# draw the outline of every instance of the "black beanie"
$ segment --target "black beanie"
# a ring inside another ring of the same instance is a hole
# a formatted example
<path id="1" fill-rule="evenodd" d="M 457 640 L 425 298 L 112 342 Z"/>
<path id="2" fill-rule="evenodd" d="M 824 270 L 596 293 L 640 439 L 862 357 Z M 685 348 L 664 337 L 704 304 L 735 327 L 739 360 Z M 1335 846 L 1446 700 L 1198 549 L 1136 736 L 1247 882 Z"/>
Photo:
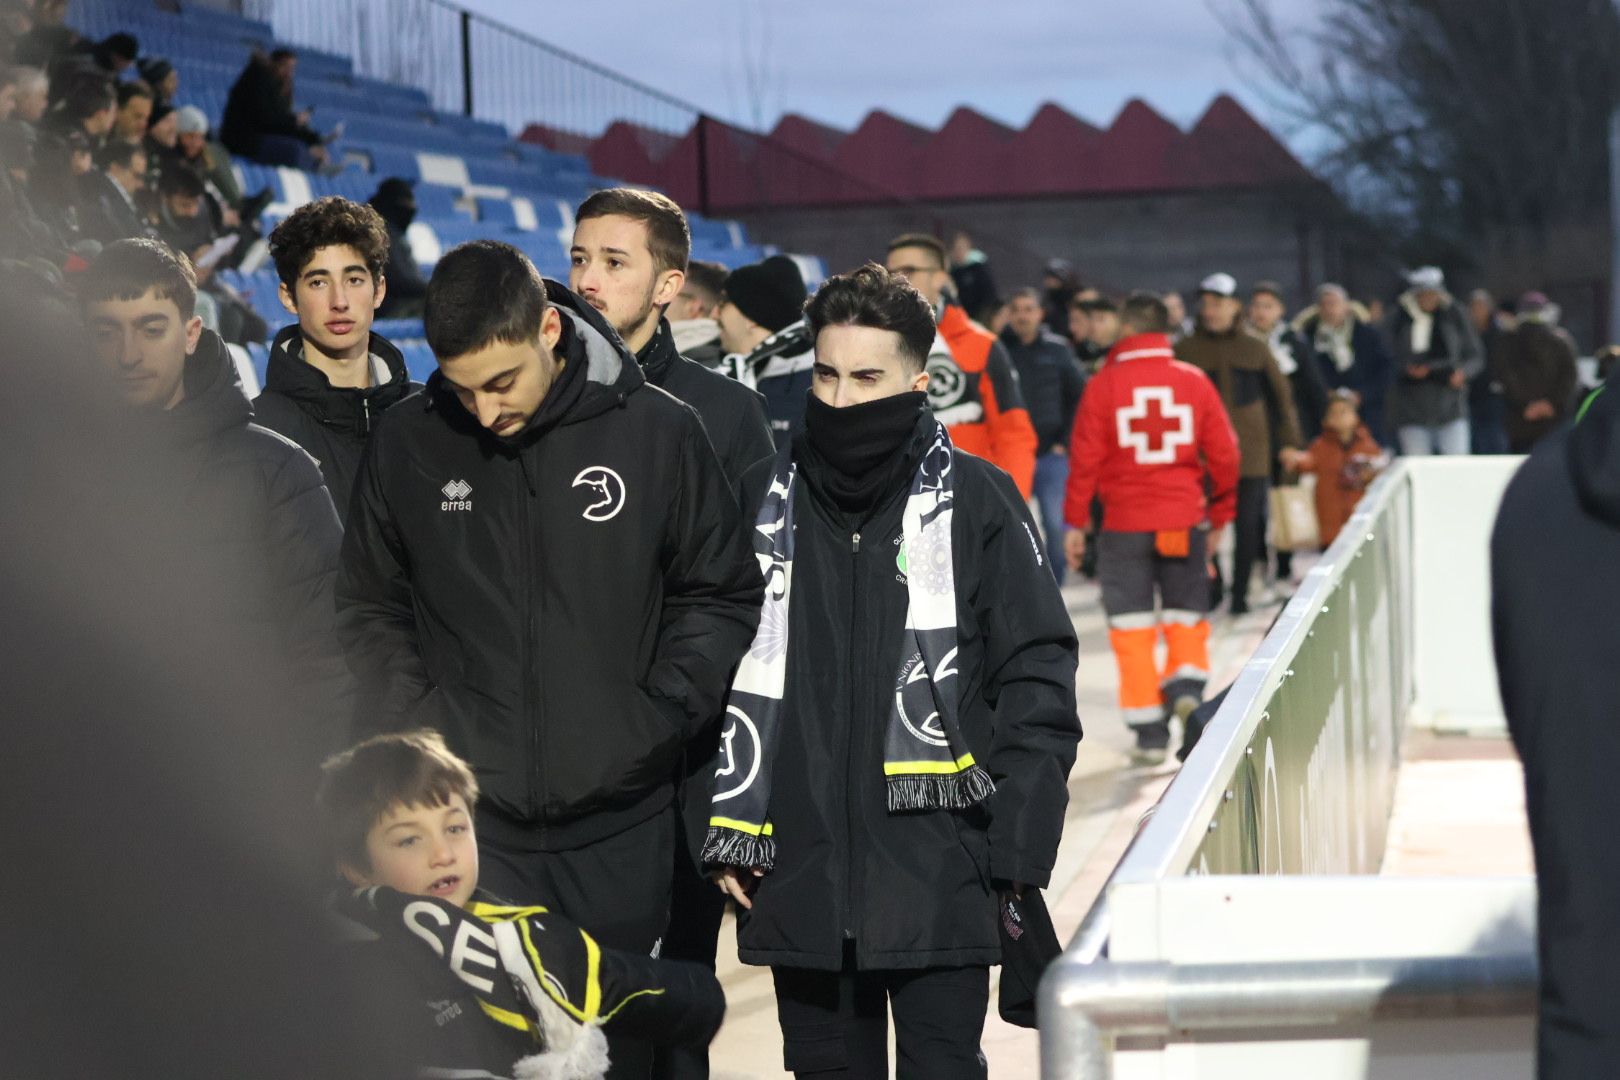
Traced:
<path id="1" fill-rule="evenodd" d="M 797 264 L 786 256 L 774 255 L 759 263 L 740 267 L 729 274 L 724 285 L 725 298 L 746 317 L 773 333 L 777 332 L 802 319 L 807 290 Z"/>

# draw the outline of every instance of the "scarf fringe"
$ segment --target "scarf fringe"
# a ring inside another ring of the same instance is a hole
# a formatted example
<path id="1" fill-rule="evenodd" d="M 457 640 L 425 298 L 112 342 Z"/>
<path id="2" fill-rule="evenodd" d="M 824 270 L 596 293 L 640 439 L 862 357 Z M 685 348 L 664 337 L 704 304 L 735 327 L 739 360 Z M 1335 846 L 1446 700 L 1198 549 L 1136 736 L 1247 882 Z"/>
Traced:
<path id="1" fill-rule="evenodd" d="M 518 1060 L 514 1065 L 513 1074 L 515 1080 L 602 1080 L 610 1067 L 609 1049 L 604 1033 L 595 1025 L 586 1025 L 579 1028 L 577 1036 L 565 1047 L 550 1049 Z"/>
<path id="2" fill-rule="evenodd" d="M 983 766 L 975 764 L 955 775 L 892 776 L 887 779 L 887 804 L 890 812 L 948 809 L 964 809 L 977 805 L 995 792 L 995 784 Z"/>
<path id="3" fill-rule="evenodd" d="M 774 838 L 755 836 L 732 829 L 710 826 L 702 851 L 702 860 L 705 865 L 735 866 L 768 871 L 774 868 L 775 854 Z"/>

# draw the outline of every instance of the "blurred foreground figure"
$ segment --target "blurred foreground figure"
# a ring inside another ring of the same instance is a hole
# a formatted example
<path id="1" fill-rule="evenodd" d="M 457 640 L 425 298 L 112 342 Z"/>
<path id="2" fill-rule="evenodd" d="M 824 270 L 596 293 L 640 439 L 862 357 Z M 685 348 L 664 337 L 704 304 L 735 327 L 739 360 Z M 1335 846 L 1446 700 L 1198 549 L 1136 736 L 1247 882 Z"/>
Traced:
<path id="1" fill-rule="evenodd" d="M 1612 764 L 1620 754 L 1620 729 L 1613 716 L 1620 683 L 1613 660 L 1614 613 L 1620 602 L 1620 397 L 1610 380 L 1573 428 L 1549 434 L 1517 474 L 1506 492 L 1492 538 L 1493 625 L 1501 694 L 1510 731 L 1524 765 L 1528 810 L 1539 890 L 1540 1018 L 1538 1076 L 1546 1080 L 1620 1075 L 1620 1016 L 1612 1006 L 1620 997 L 1620 860 L 1615 857 L 1611 826 L 1620 805 Z"/>
<path id="2" fill-rule="evenodd" d="M 7 1075 L 41 1078 L 396 1077 L 410 1073 L 392 1033 L 333 974 L 306 869 L 314 829 L 309 809 L 313 784 L 285 733 L 300 720 L 289 707 L 287 670 L 240 617 L 251 572 L 241 552 L 214 545 L 183 503 L 194 472 L 113 398 L 76 329 L 78 315 L 46 278 L 18 264 L 0 264 L 0 322 L 12 392 L 0 399 L 0 448 L 19 482 L 6 485 L 0 530 L 0 676 L 6 686 L 7 744 L 0 765 L 7 814 L 0 850 L 7 865 L 35 871 L 7 874 L 0 896 L 8 916 L 0 930 L 0 999 L 8 1003 L 0 1044 Z M 153 493 L 154 472 L 169 479 Z"/>

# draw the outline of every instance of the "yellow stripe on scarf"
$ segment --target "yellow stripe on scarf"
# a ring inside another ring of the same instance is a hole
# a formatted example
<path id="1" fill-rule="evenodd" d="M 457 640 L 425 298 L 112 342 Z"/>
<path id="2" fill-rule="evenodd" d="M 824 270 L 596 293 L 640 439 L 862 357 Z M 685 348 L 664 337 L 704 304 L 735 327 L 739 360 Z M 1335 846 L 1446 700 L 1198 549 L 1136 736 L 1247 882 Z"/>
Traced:
<path id="1" fill-rule="evenodd" d="M 884 763 L 884 775 L 947 774 L 965 771 L 976 763 L 972 753 L 967 753 L 954 762 L 940 762 L 928 761 Z"/>

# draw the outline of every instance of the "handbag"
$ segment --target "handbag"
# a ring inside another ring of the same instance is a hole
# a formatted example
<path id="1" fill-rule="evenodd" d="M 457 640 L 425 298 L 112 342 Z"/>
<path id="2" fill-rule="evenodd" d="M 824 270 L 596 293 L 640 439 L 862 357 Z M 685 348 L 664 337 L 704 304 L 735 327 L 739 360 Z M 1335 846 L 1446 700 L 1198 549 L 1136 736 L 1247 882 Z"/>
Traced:
<path id="1" fill-rule="evenodd" d="M 1041 891 L 1027 887 L 1021 899 L 1004 894 L 999 913 L 1002 971 L 998 994 L 998 1011 L 1003 1020 L 1014 1025 L 1033 1029 L 1037 1027 L 1036 1004 L 1039 982 L 1047 967 L 1062 954 L 1062 950 Z"/>
<path id="2" fill-rule="evenodd" d="M 1273 487 L 1270 492 L 1270 513 L 1273 546 L 1278 550 L 1292 552 L 1315 550 L 1320 546 L 1320 535 L 1313 492 L 1306 486 L 1296 483 Z"/>

